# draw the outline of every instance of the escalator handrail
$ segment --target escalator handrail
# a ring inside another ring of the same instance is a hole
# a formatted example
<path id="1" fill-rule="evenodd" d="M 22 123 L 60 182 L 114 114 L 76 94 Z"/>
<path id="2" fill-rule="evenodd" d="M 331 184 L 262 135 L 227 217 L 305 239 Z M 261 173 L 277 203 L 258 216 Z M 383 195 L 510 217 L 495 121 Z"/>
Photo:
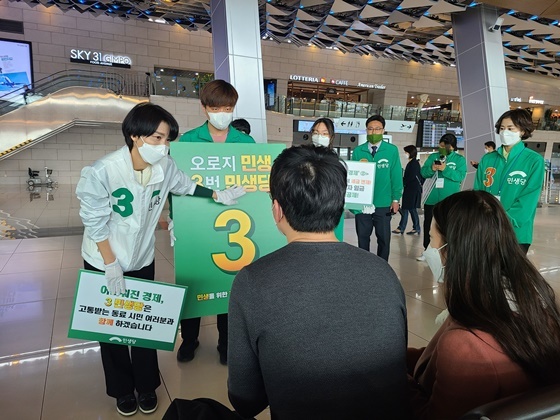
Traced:
<path id="1" fill-rule="evenodd" d="M 69 76 L 67 75 L 75 74 L 87 76 L 93 76 L 92 79 L 98 78 L 109 79 L 105 76 L 109 75 L 111 79 L 119 79 L 123 86 L 125 82 L 122 75 L 118 73 L 106 72 L 100 72 L 91 70 L 79 69 L 67 69 L 54 73 L 39 80 L 34 83 L 27 84 L 32 90 L 36 92 L 44 86 L 59 78 Z M 17 95 L 21 95 L 24 91 L 24 87 L 20 88 L 0 96 L 0 101 L 5 100 L 5 98 L 10 96 L 17 92 L 21 92 Z"/>
<path id="2" fill-rule="evenodd" d="M 53 74 L 31 85 L 32 95 L 45 95 L 54 92 L 52 88 L 62 84 L 70 83 L 70 86 L 64 86 L 71 87 L 71 81 L 87 83 L 92 83 L 100 82 L 101 86 L 110 90 L 119 95 L 125 89 L 125 81 L 122 75 L 117 73 L 95 72 L 90 70 L 72 69 L 67 69 Z M 0 101 L 5 103 L 0 105 L 0 116 L 6 113 L 5 109 L 9 108 L 9 112 L 22 106 L 24 104 L 18 104 L 14 106 L 14 102 L 10 101 L 25 93 L 25 88 L 22 87 L 0 97 Z M 73 86 L 84 86 L 84 84 L 77 84 Z"/>

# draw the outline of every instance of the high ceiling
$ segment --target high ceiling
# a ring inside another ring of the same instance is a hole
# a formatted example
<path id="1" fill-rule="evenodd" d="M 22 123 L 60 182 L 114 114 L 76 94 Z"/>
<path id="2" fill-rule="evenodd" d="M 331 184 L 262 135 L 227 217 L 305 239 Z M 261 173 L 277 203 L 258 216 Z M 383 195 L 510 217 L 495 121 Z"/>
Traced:
<path id="1" fill-rule="evenodd" d="M 343 52 L 371 55 L 430 64 L 435 62 L 446 65 L 454 65 L 455 58 L 451 25 L 451 13 L 460 13 L 471 7 L 479 7 L 481 3 L 471 0 L 258 0 L 261 20 L 261 36 L 269 42 L 290 43 L 300 46 L 315 46 L 321 48 L 337 49 Z M 514 69 L 558 77 L 560 73 L 560 29 L 556 16 L 560 15 L 560 0 L 484 0 L 500 8 L 499 12 L 504 20 L 502 26 L 505 62 L 506 66 Z M 211 31 L 210 10 L 210 0 L 22 0 L 32 6 L 42 4 L 48 7 L 55 5 L 65 11 L 72 9 L 82 13 L 114 16 L 126 21 L 130 19 L 140 19 L 164 24 L 179 25 L 189 30 L 202 30 Z M 518 10 L 509 9 L 514 3 Z M 537 11 L 541 12 L 541 16 L 533 15 Z"/>

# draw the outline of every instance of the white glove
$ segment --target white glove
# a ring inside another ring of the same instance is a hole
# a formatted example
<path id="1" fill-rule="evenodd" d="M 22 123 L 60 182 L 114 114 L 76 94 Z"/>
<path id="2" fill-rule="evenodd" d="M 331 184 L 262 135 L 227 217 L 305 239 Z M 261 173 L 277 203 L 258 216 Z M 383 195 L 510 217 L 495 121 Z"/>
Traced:
<path id="1" fill-rule="evenodd" d="M 218 203 L 221 203 L 225 205 L 233 205 L 238 203 L 236 199 L 246 194 L 245 189 L 241 186 L 233 185 L 233 186 L 225 190 L 220 191 L 216 191 L 216 197 L 215 201 Z"/>
<path id="2" fill-rule="evenodd" d="M 370 206 L 364 205 L 362 211 L 363 214 L 373 214 L 375 211 L 375 206 L 373 205 Z"/>
<path id="3" fill-rule="evenodd" d="M 171 247 L 173 247 L 176 240 L 176 238 L 174 234 L 174 223 L 172 219 L 171 219 L 168 214 L 167 218 L 169 235 L 170 235 L 170 243 Z"/>
<path id="4" fill-rule="evenodd" d="M 125 281 L 123 277 L 123 271 L 117 259 L 112 263 L 105 265 L 105 276 L 107 283 L 107 287 L 110 293 L 114 295 L 119 295 L 126 292 L 126 288 Z"/>

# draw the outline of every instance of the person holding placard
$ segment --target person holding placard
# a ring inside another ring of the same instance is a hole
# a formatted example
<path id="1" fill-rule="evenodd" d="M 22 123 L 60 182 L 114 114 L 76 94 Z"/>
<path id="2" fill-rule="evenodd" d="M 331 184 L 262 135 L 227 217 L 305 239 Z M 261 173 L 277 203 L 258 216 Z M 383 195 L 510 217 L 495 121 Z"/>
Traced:
<path id="1" fill-rule="evenodd" d="M 286 236 L 288 244 L 278 250 L 260 258 L 239 271 L 233 283 L 229 305 L 229 327 L 228 394 L 233 407 L 244 418 L 254 417 L 269 405 L 272 419 L 408 419 L 406 360 L 407 329 L 405 296 L 401 284 L 391 267 L 379 257 L 336 239 L 334 232 L 344 210 L 347 181 L 347 170 L 334 151 L 327 148 L 304 145 L 286 149 L 275 159 L 270 176 L 270 192 L 272 203 L 272 216 L 280 232 Z"/>
<path id="2" fill-rule="evenodd" d="M 229 83 L 223 80 L 215 80 L 206 84 L 202 90 L 200 96 L 201 105 L 207 120 L 204 124 L 183 134 L 178 141 L 183 142 L 233 143 L 255 143 L 254 139 L 250 136 L 232 126 L 233 112 L 238 99 L 238 94 L 235 88 Z M 201 317 L 181 320 L 181 336 L 183 341 L 177 352 L 177 361 L 186 362 L 193 360 L 196 350 L 199 345 L 198 338 L 199 334 Z M 218 350 L 221 364 L 227 365 L 228 318 L 226 314 L 217 314 L 217 327 L 219 335 L 218 344 Z"/>
<path id="3" fill-rule="evenodd" d="M 82 254 L 85 269 L 104 272 L 109 295 L 119 295 L 126 292 L 125 276 L 153 280 L 155 275 L 155 230 L 168 194 L 189 195 L 211 198 L 225 205 L 235 204 L 237 198 L 245 194 L 245 189 L 235 186 L 223 191 L 215 191 L 199 186 L 178 168 L 169 154 L 169 142 L 175 140 L 178 134 L 178 123 L 169 112 L 157 105 L 146 102 L 135 106 L 124 119 L 122 127 L 126 145 L 120 149 L 83 168 L 76 190 L 77 197 L 80 201 L 80 215 L 85 228 L 83 237 Z M 122 415 L 127 416 L 137 413 L 138 405 L 143 413 L 153 413 L 157 408 L 158 403 L 155 391 L 160 384 L 159 370 L 156 350 L 108 343 L 100 343 L 107 393 L 117 401 L 117 411 Z"/>
<path id="4" fill-rule="evenodd" d="M 357 161 L 376 162 L 376 172 L 374 184 L 374 195 L 372 205 L 364 206 L 363 211 L 355 211 L 355 221 L 359 247 L 368 251 L 370 250 L 370 238 L 374 228 L 377 240 L 377 255 L 388 261 L 390 250 L 391 228 L 391 216 L 397 213 L 399 209 L 399 203 L 403 190 L 402 167 L 397 147 L 383 140 L 383 135 L 385 128 L 385 119 L 379 115 L 373 115 L 366 120 L 367 142 L 355 148 L 352 154 L 352 160 Z"/>

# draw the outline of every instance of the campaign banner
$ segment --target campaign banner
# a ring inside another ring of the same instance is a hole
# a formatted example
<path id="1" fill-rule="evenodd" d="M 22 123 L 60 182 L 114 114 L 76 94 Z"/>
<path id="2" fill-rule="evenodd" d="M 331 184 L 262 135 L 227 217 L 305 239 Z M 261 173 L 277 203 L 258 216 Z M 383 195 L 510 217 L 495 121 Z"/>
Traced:
<path id="1" fill-rule="evenodd" d="M 286 245 L 286 239 L 277 229 L 271 211 L 272 203 L 269 194 L 269 179 L 272 162 L 286 146 L 278 144 L 193 143 L 192 143 L 171 143 L 171 154 L 179 168 L 191 176 L 198 184 L 214 190 L 222 190 L 233 185 L 242 185 L 248 193 L 239 199 L 237 205 L 225 206 L 210 199 L 188 196 L 173 196 L 172 201 L 175 241 L 175 274 L 177 284 L 186 285 L 189 289 L 182 318 L 188 318 L 227 313 L 232 282 L 237 272 L 250 263 Z"/>
<path id="2" fill-rule="evenodd" d="M 364 205 L 372 205 L 373 201 L 374 186 L 375 180 L 376 164 L 372 162 L 350 161 L 346 161 L 347 169 L 347 187 L 345 201 L 345 207 L 350 210 L 362 210 Z"/>
<path id="3" fill-rule="evenodd" d="M 157 282 L 126 277 L 126 292 L 120 295 L 111 295 L 107 289 L 104 273 L 80 270 L 76 290 L 76 294 L 69 328 L 68 337 L 102 342 L 173 351 L 179 322 L 187 291 L 185 286 Z"/>

